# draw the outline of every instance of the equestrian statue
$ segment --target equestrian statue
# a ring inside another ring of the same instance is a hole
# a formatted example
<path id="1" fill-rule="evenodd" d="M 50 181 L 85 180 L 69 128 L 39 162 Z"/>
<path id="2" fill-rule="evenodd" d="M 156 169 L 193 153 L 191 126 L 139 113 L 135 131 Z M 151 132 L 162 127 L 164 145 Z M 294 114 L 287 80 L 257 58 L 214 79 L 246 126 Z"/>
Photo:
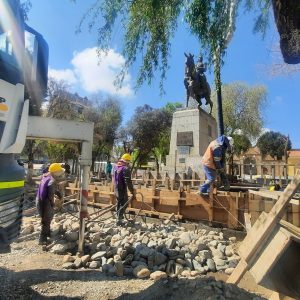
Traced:
<path id="1" fill-rule="evenodd" d="M 210 98 L 211 94 L 211 90 L 204 73 L 206 70 L 206 64 L 203 63 L 203 57 L 200 55 L 196 65 L 195 66 L 194 57 L 191 53 L 188 54 L 184 53 L 186 58 L 185 67 L 185 74 L 184 83 L 187 93 L 186 103 L 186 107 L 188 107 L 188 103 L 190 97 L 194 99 L 198 102 L 198 108 L 199 110 L 202 104 L 201 99 L 205 97 L 206 105 L 210 105 L 210 115 L 212 112 L 213 103 Z"/>

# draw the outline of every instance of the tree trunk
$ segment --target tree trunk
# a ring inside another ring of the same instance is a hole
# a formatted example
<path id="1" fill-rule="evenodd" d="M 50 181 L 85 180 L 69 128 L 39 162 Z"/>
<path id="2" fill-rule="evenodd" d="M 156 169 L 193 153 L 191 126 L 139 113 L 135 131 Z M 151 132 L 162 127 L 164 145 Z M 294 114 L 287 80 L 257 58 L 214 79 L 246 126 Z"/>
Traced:
<path id="1" fill-rule="evenodd" d="M 33 150 L 35 142 L 34 140 L 29 140 L 28 143 L 28 160 L 29 162 L 33 162 L 34 158 L 34 152 Z"/>
<path id="2" fill-rule="evenodd" d="M 138 152 L 136 159 L 135 157 L 135 159 L 132 163 L 131 171 L 133 171 L 134 168 L 136 163 L 137 162 L 140 155 Z"/>
<path id="3" fill-rule="evenodd" d="M 222 91 L 221 72 L 221 62 L 220 53 L 217 53 L 215 59 L 214 70 L 215 76 L 215 80 L 217 96 L 217 116 L 218 130 L 218 134 L 219 136 L 224 134 L 223 112 L 222 105 Z"/>

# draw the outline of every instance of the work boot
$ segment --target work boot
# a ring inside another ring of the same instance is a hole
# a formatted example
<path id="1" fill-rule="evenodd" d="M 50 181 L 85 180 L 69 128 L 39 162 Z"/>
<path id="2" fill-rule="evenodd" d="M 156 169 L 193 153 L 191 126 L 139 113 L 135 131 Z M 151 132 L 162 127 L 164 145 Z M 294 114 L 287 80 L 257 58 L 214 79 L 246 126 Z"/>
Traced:
<path id="1" fill-rule="evenodd" d="M 123 219 L 118 219 L 116 223 L 117 226 L 124 226 L 125 225 Z"/>
<path id="2" fill-rule="evenodd" d="M 41 245 L 47 245 L 47 236 L 43 235 L 40 235 L 39 241 L 38 244 Z"/>

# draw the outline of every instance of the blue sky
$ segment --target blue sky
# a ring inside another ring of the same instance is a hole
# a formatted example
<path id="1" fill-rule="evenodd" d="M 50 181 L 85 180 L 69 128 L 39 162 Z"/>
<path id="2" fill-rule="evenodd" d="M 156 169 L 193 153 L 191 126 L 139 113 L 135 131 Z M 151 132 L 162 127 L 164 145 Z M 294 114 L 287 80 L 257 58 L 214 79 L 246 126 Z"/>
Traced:
<path id="1" fill-rule="evenodd" d="M 162 107 L 168 102 L 185 101 L 185 89 L 183 84 L 184 70 L 184 52 L 190 52 L 196 55 L 200 52 L 198 41 L 188 32 L 185 24 L 181 24 L 172 42 L 172 51 L 170 59 L 170 67 L 165 85 L 166 95 L 160 96 L 159 88 L 159 74 L 151 86 L 145 85 L 135 94 L 133 88 L 138 65 L 134 66 L 130 71 L 121 90 L 116 91 L 112 83 L 114 74 L 120 67 L 124 60 L 121 54 L 122 40 L 120 34 L 120 27 L 116 30 L 108 57 L 102 59 L 101 65 L 97 65 L 97 58 L 95 51 L 97 37 L 95 32 L 89 33 L 85 25 L 81 34 L 75 34 L 76 29 L 83 14 L 95 0 L 79 0 L 75 3 L 69 0 L 32 0 L 33 5 L 29 15 L 28 24 L 44 35 L 49 45 L 50 51 L 49 66 L 51 75 L 59 79 L 65 79 L 71 86 L 73 91 L 77 91 L 82 96 L 91 96 L 95 94 L 114 94 L 118 96 L 122 104 L 124 113 L 124 121 L 128 120 L 136 107 L 147 103 L 154 107 Z M 290 135 L 294 148 L 300 148 L 300 83 L 300 72 L 294 74 L 271 78 L 264 71 L 264 65 L 270 65 L 274 60 L 274 53 L 269 50 L 278 43 L 278 34 L 273 22 L 263 41 L 260 35 L 252 33 L 254 15 L 245 15 L 241 11 L 238 19 L 236 32 L 229 46 L 222 71 L 222 83 L 229 83 L 235 81 L 243 81 L 251 85 L 264 84 L 268 92 L 268 105 L 266 109 L 266 121 L 264 127 Z M 207 77 L 211 85 L 213 85 L 213 75 L 208 72 Z"/>

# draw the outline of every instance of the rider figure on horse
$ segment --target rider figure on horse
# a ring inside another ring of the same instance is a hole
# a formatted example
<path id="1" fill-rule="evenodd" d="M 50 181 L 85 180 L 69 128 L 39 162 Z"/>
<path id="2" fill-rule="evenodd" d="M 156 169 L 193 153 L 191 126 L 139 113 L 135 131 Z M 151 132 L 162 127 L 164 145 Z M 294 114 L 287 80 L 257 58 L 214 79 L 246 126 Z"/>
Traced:
<path id="1" fill-rule="evenodd" d="M 202 105 L 201 98 L 206 98 L 206 105 L 209 104 L 210 106 L 210 113 L 211 115 L 213 103 L 210 98 L 211 92 L 210 87 L 207 81 L 204 72 L 207 70 L 205 62 L 204 64 L 202 55 L 200 55 L 196 64 L 194 62 L 194 55 L 185 53 L 186 59 L 186 63 L 184 83 L 187 91 L 187 108 L 190 96 L 195 99 L 199 103 L 198 108 Z"/>

